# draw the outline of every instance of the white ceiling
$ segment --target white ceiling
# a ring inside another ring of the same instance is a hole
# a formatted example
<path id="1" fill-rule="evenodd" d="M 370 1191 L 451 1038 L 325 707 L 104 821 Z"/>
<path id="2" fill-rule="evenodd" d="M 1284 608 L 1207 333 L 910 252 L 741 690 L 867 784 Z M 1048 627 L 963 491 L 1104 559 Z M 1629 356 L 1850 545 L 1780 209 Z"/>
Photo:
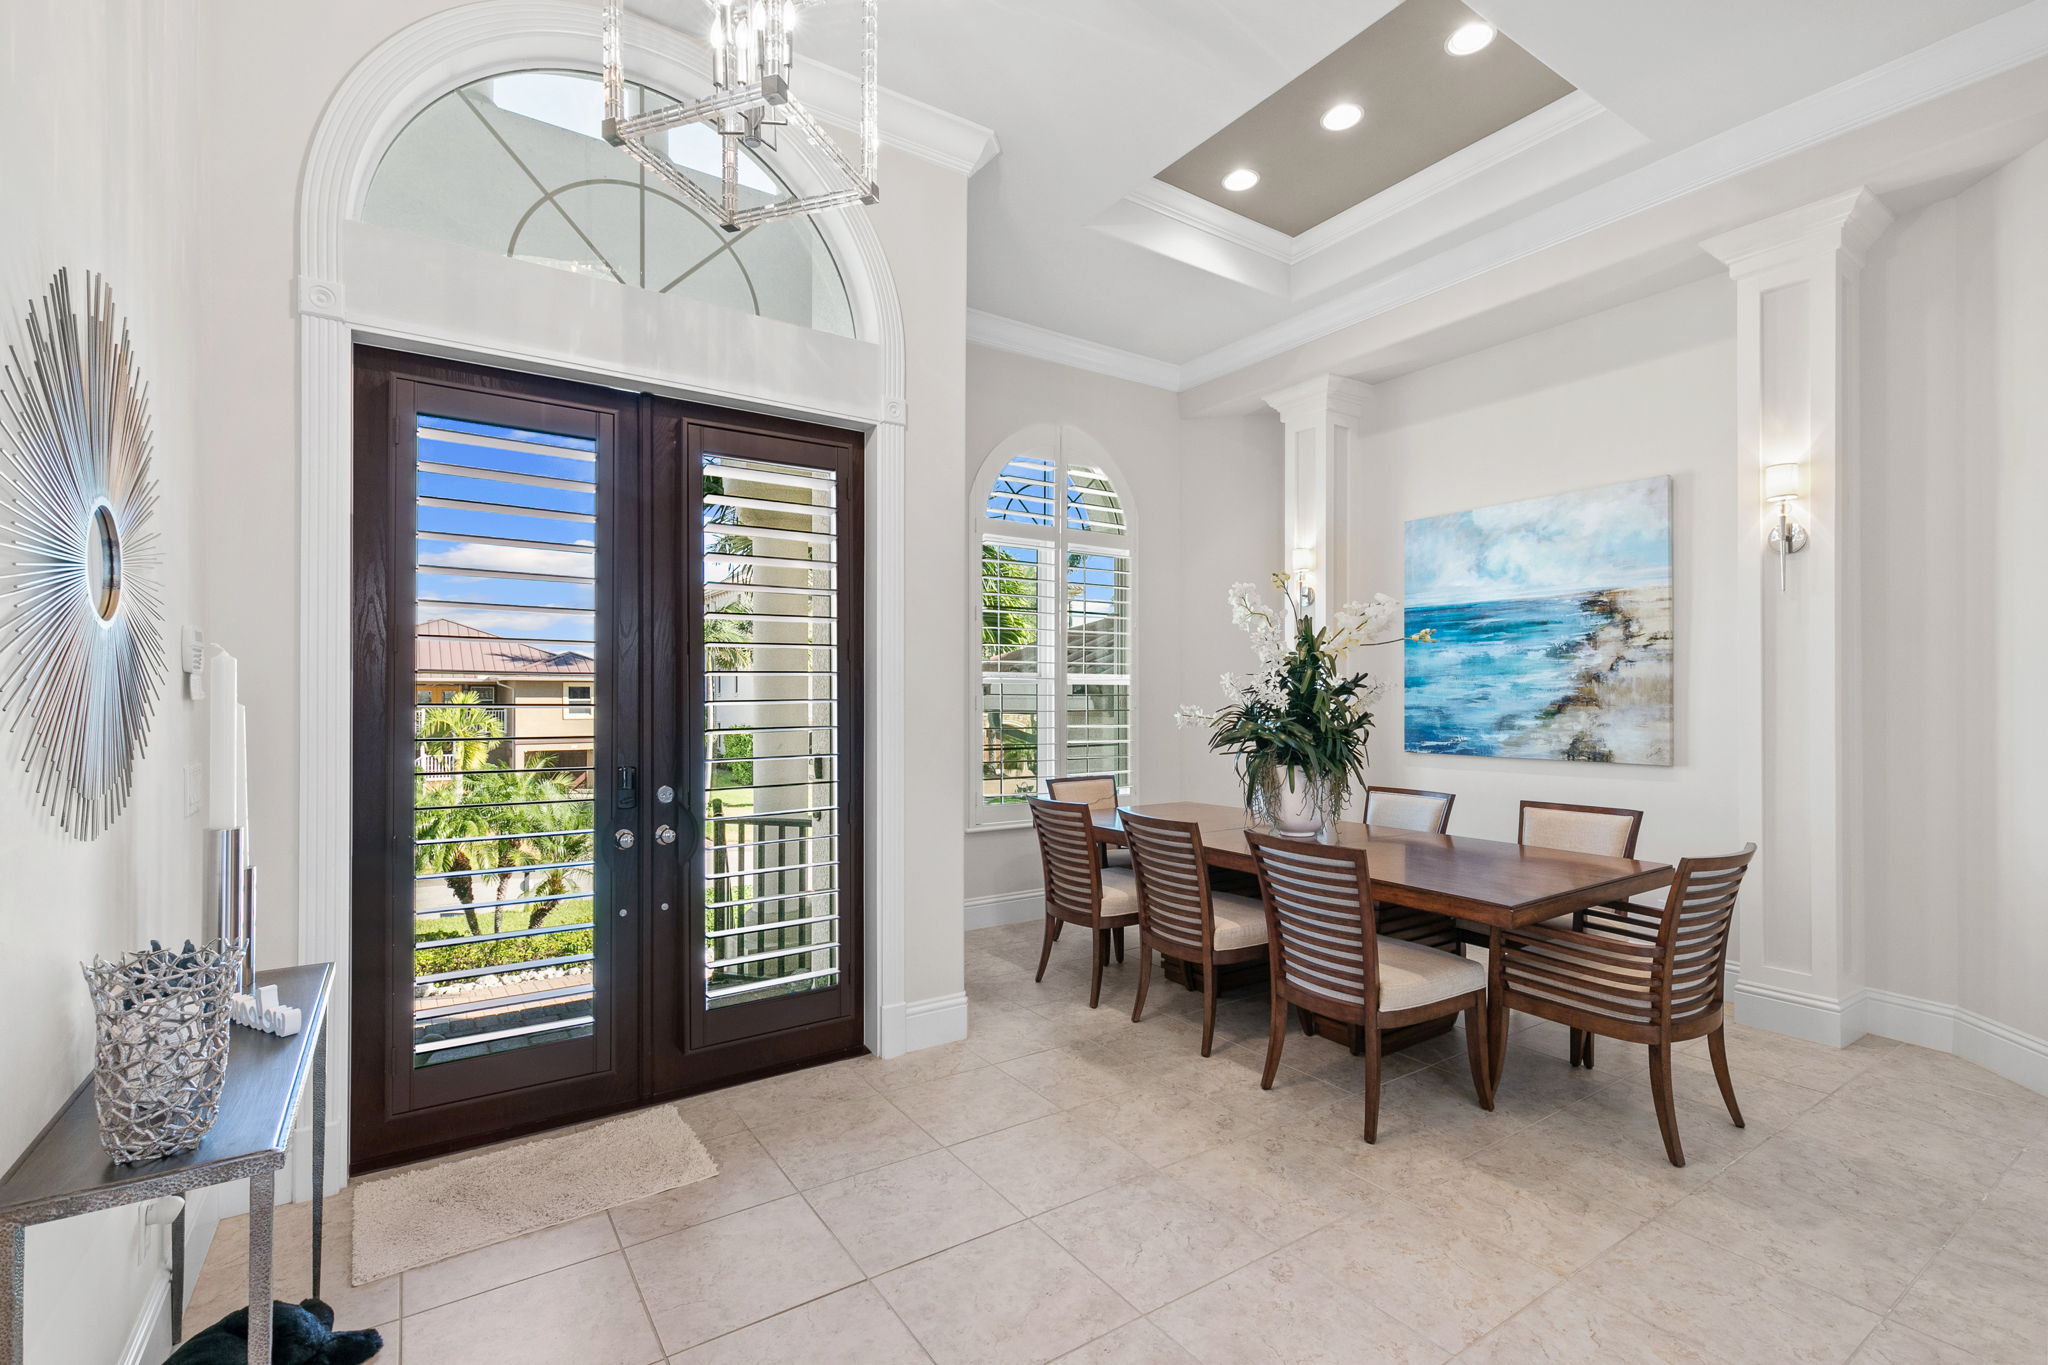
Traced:
<path id="1" fill-rule="evenodd" d="M 881 0 L 882 80 L 887 87 L 995 130 L 1002 152 L 973 179 L 970 196 L 970 305 L 977 310 L 1173 364 L 1183 363 L 1298 316 L 1320 300 L 1252 287 L 1182 263 L 1091 226 L 1174 162 L 1393 8 L 1394 0 L 931 0 Z M 1615 176 L 1846 80 L 2021 4 L 2020 0 L 1469 0 L 1469 5 L 1647 140 L 1599 172 Z M 803 50 L 834 66 L 857 70 L 859 6 L 840 0 L 804 10 Z M 696 4 L 656 0 L 648 11 L 692 30 Z M 1583 176 L 1515 206 L 1523 214 L 1585 186 Z"/>

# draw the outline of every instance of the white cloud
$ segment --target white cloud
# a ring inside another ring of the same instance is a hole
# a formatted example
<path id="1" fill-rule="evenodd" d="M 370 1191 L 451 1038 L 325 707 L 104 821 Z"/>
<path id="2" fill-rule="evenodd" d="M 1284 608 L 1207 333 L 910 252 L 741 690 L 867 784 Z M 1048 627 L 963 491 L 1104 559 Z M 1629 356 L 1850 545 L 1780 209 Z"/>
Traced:
<path id="1" fill-rule="evenodd" d="M 422 549 L 420 566 L 425 572 L 434 567 L 456 567 L 531 573 L 546 573 L 586 576 L 594 572 L 594 556 L 586 552 L 567 548 L 559 551 L 520 547 L 476 544 L 452 540 L 449 548 L 441 550 Z M 594 549 L 594 542 L 583 540 L 573 544 Z"/>

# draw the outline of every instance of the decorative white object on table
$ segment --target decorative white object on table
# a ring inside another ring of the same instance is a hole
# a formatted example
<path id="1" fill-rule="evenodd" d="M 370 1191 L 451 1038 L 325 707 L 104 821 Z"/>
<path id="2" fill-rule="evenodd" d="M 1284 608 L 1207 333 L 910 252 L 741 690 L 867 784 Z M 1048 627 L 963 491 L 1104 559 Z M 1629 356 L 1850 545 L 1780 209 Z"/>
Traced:
<path id="1" fill-rule="evenodd" d="M 283 1037 L 296 1035 L 302 1028 L 301 1009 L 281 1005 L 276 986 L 260 986 L 255 996 L 237 993 L 230 996 L 229 1005 L 230 1019 L 236 1024 Z"/>

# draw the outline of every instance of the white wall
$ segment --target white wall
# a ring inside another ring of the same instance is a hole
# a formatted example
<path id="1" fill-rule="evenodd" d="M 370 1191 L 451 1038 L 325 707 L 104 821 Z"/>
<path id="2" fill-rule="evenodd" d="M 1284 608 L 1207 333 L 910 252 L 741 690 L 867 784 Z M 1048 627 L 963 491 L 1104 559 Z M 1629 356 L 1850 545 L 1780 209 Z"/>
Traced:
<path id="1" fill-rule="evenodd" d="M 1183 702 L 1216 705 L 1220 673 L 1247 666 L 1242 636 L 1231 626 L 1223 596 L 1233 581 L 1262 579 L 1280 564 L 1279 426 L 1273 415 L 1182 421 L 1174 393 L 992 348 L 970 346 L 967 353 L 967 436 L 961 459 L 964 480 L 977 479 L 992 451 L 1008 437 L 1036 423 L 1066 423 L 1084 432 L 1109 453 L 1133 530 L 1136 695 L 1133 701 L 1135 788 L 1139 800 L 1236 799 L 1227 759 L 1205 753 L 1198 733 L 1176 731 L 1171 714 Z M 1027 828 L 970 831 L 965 892 L 971 904 L 1035 891 L 1042 883 L 1036 846 Z M 964 825 L 970 749 L 963 715 L 948 807 Z M 976 491 L 964 485 L 954 515 L 962 546 L 976 533 Z M 948 673 L 963 698 L 971 688 L 972 656 L 964 647 Z"/>
<path id="2" fill-rule="evenodd" d="M 206 621 L 198 605 L 194 509 L 199 499 L 194 277 L 188 267 L 196 200 L 191 139 L 198 37 L 184 11 L 145 0 L 23 0 L 7 8 L 7 73 L 0 83 L 6 211 L 0 214 L 0 329 L 19 346 L 22 316 L 59 266 L 70 267 L 76 300 L 89 270 L 107 276 L 150 388 L 169 632 Z M 204 754 L 204 709 L 182 700 L 178 675 L 168 671 L 131 803 L 116 827 L 91 844 L 77 842 L 48 825 L 11 762 L 0 776 L 0 943 L 0 1163 L 7 1167 L 91 1069 L 93 1029 L 79 963 L 141 947 L 152 936 L 174 941 L 202 934 L 201 820 L 183 815 L 183 765 Z M 120 1359 L 145 1297 L 163 1282 L 164 1238 L 142 1233 L 139 1212 L 130 1208 L 29 1230 L 26 1358 L 38 1365 L 99 1365 Z"/>
<path id="3" fill-rule="evenodd" d="M 2048 954 L 2048 845 L 2038 833 L 2048 818 L 2048 768 L 2039 712 L 2048 688 L 2048 633 L 2043 630 L 2048 544 L 2040 525 L 2048 494 L 2048 144 L 2026 153 L 1967 190 L 1903 219 L 1874 250 L 1866 269 L 1864 310 L 1866 495 L 1859 507 L 1868 527 L 1863 736 L 1870 770 L 1863 893 L 1868 984 L 1875 990 L 1958 1009 L 2034 1039 L 2033 1084 L 2048 1085 L 2048 998 L 2039 985 Z M 1956 1048 L 1970 1056 L 1973 1041 L 1959 1027 Z M 2002 1069 L 2026 1064 L 2011 1050 Z"/>
<path id="4" fill-rule="evenodd" d="M 1399 676 L 1403 644 L 1355 656 L 1389 684 L 1371 748 L 1372 782 L 1456 793 L 1451 832 L 1507 840 L 1515 839 L 1518 801 L 1525 798 L 1635 808 L 1646 812 L 1639 851 L 1658 861 L 1736 848 L 1733 746 L 1722 744 L 1738 679 L 1720 649 L 1737 619 L 1727 566 L 1734 531 L 1732 285 L 1714 279 L 1669 291 L 1376 385 L 1350 473 L 1351 596 L 1402 595 L 1404 521 L 1653 475 L 1673 475 L 1676 702 L 1675 764 L 1661 767 L 1410 754 L 1403 752 Z"/>

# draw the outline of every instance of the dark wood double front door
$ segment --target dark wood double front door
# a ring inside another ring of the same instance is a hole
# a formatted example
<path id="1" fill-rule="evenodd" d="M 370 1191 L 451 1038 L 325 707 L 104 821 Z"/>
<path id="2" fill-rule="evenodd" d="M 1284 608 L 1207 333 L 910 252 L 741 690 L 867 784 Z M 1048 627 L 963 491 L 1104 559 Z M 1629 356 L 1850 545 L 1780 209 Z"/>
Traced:
<path id="1" fill-rule="evenodd" d="M 368 1169 L 508 1137 L 861 1047 L 861 438 L 853 433 L 699 407 L 666 399 L 363 348 L 357 350 L 353 717 L 354 772 L 352 1166 Z"/>

